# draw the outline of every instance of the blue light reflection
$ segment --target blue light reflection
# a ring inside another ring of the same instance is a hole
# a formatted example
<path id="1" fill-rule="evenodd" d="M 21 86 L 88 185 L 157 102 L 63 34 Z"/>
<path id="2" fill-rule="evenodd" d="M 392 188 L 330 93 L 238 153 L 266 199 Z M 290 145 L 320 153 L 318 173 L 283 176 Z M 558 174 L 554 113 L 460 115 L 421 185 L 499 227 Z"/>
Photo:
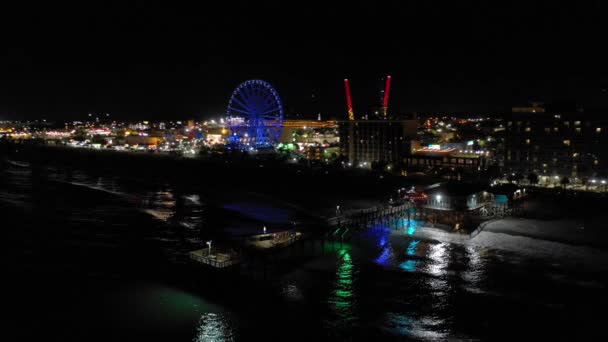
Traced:
<path id="1" fill-rule="evenodd" d="M 415 272 L 418 264 L 419 260 L 411 259 L 409 259 L 399 265 L 400 268 L 408 272 Z M 420 242 L 419 240 L 411 240 L 407 248 L 407 252 L 406 252 L 408 257 L 412 257 L 416 256 L 416 251 L 417 247 Z"/>

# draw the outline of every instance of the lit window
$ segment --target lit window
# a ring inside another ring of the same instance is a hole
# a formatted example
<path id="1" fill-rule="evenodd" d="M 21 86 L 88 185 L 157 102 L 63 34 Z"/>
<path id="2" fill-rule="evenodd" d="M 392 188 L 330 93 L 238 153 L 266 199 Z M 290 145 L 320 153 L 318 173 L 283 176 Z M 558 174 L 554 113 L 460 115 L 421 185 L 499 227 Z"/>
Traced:
<path id="1" fill-rule="evenodd" d="M 575 129 L 576 133 L 581 133 L 581 129 L 582 128 L 578 127 Z"/>
<path id="2" fill-rule="evenodd" d="M 574 124 L 576 126 L 580 126 L 580 121 L 575 121 Z"/>
<path id="3" fill-rule="evenodd" d="M 594 160 L 594 165 L 598 165 L 599 164 L 599 160 L 595 159 L 597 160 Z"/>
<path id="4" fill-rule="evenodd" d="M 554 127 L 554 131 L 557 132 L 559 132 L 559 128 L 558 127 Z"/>
<path id="5" fill-rule="evenodd" d="M 564 126 L 569 127 L 570 126 L 570 122 L 568 121 L 564 121 Z"/>
<path id="6" fill-rule="evenodd" d="M 530 144 L 530 139 L 526 139 L 526 144 L 530 145 L 528 144 Z"/>
<path id="7" fill-rule="evenodd" d="M 530 127 L 526 127 L 525 130 L 526 132 L 530 132 L 531 130 L 531 128 Z"/>
<path id="8" fill-rule="evenodd" d="M 569 146 L 570 146 L 571 143 L 570 140 L 564 140 L 563 143 L 564 145 Z"/>
<path id="9" fill-rule="evenodd" d="M 550 133 L 550 128 L 546 127 L 548 128 L 545 128 L 545 132 L 548 133 Z"/>
<path id="10" fill-rule="evenodd" d="M 601 127 L 597 127 L 596 129 L 596 133 L 601 133 L 602 129 Z"/>
<path id="11" fill-rule="evenodd" d="M 575 158 L 577 158 L 579 155 L 579 153 L 573 153 L 572 157 Z"/>

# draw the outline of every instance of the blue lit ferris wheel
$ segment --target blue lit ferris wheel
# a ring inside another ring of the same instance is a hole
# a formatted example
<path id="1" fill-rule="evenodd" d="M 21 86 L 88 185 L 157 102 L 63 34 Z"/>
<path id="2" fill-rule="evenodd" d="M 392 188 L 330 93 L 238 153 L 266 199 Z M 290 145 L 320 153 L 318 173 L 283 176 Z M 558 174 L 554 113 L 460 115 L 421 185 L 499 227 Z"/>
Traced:
<path id="1" fill-rule="evenodd" d="M 227 116 L 228 116 L 231 135 L 230 141 L 244 147 L 250 147 L 254 148 L 274 145 L 280 137 L 283 125 L 283 107 L 278 93 L 271 85 L 262 80 L 249 80 L 240 84 L 234 91 L 228 103 Z"/>

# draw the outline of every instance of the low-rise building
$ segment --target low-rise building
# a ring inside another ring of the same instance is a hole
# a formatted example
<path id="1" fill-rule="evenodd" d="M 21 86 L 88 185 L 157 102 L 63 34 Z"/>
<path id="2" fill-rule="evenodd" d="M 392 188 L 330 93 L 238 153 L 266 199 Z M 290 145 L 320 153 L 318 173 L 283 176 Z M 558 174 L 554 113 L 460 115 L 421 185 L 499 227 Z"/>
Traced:
<path id="1" fill-rule="evenodd" d="M 404 158 L 404 164 L 411 167 L 436 168 L 448 167 L 457 168 L 462 168 L 476 170 L 482 170 L 487 168 L 490 155 L 489 151 L 478 151 L 454 148 L 442 148 L 438 147 L 424 147 L 413 151 L 412 154 Z"/>
<path id="2" fill-rule="evenodd" d="M 401 201 L 408 201 L 412 203 L 415 210 L 414 217 L 430 224 L 457 230 L 464 229 L 468 231 L 475 229 L 480 222 L 495 217 L 501 217 L 510 213 L 514 199 L 520 198 L 523 194 L 520 189 L 510 190 L 509 196 L 504 195 L 504 189 L 488 189 L 485 185 L 455 182 L 439 183 L 431 185 L 419 190 L 400 191 Z"/>

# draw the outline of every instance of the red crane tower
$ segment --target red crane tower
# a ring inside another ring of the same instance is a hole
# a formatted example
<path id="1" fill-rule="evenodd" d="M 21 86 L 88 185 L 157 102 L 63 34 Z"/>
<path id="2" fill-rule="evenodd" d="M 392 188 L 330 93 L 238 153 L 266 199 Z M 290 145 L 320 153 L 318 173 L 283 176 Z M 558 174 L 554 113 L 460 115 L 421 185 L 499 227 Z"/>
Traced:
<path id="1" fill-rule="evenodd" d="M 389 95 L 391 83 L 391 77 L 389 74 L 386 79 L 386 83 L 385 88 L 383 101 L 382 108 L 383 114 L 383 118 L 386 119 L 388 118 L 388 109 Z"/>
<path id="2" fill-rule="evenodd" d="M 345 85 L 346 96 L 348 112 L 348 116 L 349 120 L 355 120 L 351 97 L 350 88 L 348 79 L 344 79 Z"/>

